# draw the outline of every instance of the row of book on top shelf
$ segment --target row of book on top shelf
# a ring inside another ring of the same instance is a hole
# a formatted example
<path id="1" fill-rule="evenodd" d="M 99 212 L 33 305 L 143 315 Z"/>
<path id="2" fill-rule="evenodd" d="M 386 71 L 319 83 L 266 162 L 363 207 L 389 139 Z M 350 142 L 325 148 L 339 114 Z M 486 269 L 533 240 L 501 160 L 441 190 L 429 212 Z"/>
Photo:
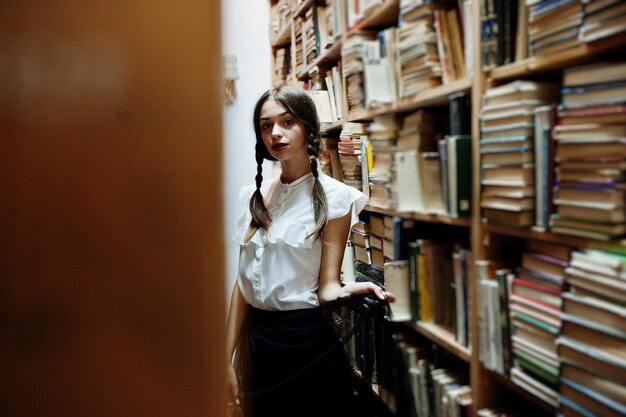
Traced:
<path id="1" fill-rule="evenodd" d="M 395 102 L 399 99 L 410 97 L 421 91 L 466 77 L 471 71 L 467 64 L 471 42 L 469 37 L 465 35 L 468 31 L 471 2 L 467 1 L 462 2 L 465 13 L 459 12 L 459 2 L 443 0 L 428 2 L 401 1 L 397 25 L 379 31 L 373 30 L 357 30 L 350 33 L 342 46 L 342 58 L 345 62 L 344 71 L 349 111 L 375 107 Z"/>
<path id="2" fill-rule="evenodd" d="M 604 0 L 600 1 L 584 0 L 512 0 L 504 1 L 482 0 L 481 15 L 481 52 L 483 69 L 487 70 L 532 56 L 545 56 L 626 31 L 626 4 L 619 0 Z"/>
<path id="3" fill-rule="evenodd" d="M 562 84 L 521 80 L 488 89 L 484 95 L 480 117 L 481 193 L 482 216 L 491 222 L 537 229 L 607 241 L 626 234 L 625 188 L 626 184 L 626 62 L 602 62 L 564 70 Z"/>
<path id="4" fill-rule="evenodd" d="M 347 109 L 327 121 L 341 120 L 350 111 L 392 103 L 400 99 L 410 97 L 423 90 L 464 78 L 472 71 L 467 62 L 471 54 L 471 38 L 464 35 L 471 20 L 471 1 L 463 1 L 461 7 L 469 9 L 461 13 L 458 1 L 442 0 L 424 3 L 411 1 L 400 1 L 398 24 L 381 30 L 352 30 L 341 48 L 341 64 L 337 65 L 346 80 Z M 274 52 L 274 85 L 289 81 L 292 69 L 299 75 L 310 68 L 315 59 L 326 52 L 341 36 L 341 26 L 337 20 L 339 0 L 335 0 L 324 6 L 314 2 L 303 16 L 296 16 L 293 20 L 295 39 L 293 45 L 277 48 Z M 333 93 L 331 87 L 321 83 L 312 88 Z M 342 106 L 342 94 L 335 91 L 336 106 Z M 334 80 L 335 89 L 339 88 L 338 80 Z M 324 99 L 324 107 L 332 106 L 332 101 L 327 105 Z M 330 71 L 327 67 L 319 72 Z"/>
<path id="5" fill-rule="evenodd" d="M 566 246 L 531 240 L 527 240 L 520 259 L 476 260 L 478 280 L 478 298 L 479 358 L 487 369 L 509 377 L 512 382 L 556 408 L 564 415 L 622 416 L 626 414 L 626 285 L 626 257 L 622 248 L 621 253 L 596 249 L 578 250 Z"/>
<path id="6" fill-rule="evenodd" d="M 371 123 L 345 122 L 338 138 L 326 137 L 322 139 L 323 145 L 321 165 L 324 172 L 364 192 L 369 198 L 369 206 L 405 212 L 417 212 L 447 215 L 454 218 L 471 216 L 471 144 L 470 93 L 460 92 L 450 96 L 450 105 L 446 111 L 421 109 L 403 116 L 396 114 L 387 114 L 374 117 Z"/>
<path id="7" fill-rule="evenodd" d="M 396 300 L 390 307 L 392 321 L 409 321 L 431 323 L 449 331 L 460 346 L 470 347 L 468 292 L 468 273 L 471 256 L 468 246 L 467 228 L 419 223 L 411 219 L 371 213 L 353 227 L 344 259 L 341 278 L 345 281 L 370 281 L 381 284 L 396 296 Z"/>

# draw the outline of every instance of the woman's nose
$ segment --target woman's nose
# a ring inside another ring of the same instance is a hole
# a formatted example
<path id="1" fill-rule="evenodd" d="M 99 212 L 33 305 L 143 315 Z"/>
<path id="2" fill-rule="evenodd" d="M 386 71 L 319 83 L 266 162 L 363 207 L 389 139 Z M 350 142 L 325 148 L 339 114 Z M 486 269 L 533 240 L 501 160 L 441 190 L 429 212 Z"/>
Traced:
<path id="1" fill-rule="evenodd" d="M 274 124 L 274 125 L 272 129 L 272 136 L 278 137 L 282 137 L 282 134 L 283 136 L 282 130 L 278 124 Z"/>

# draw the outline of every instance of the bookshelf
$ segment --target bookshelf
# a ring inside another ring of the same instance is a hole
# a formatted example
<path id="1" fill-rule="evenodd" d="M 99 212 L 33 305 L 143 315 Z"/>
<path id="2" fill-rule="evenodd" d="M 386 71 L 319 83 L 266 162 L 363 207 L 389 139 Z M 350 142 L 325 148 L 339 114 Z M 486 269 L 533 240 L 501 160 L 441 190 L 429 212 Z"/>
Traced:
<path id="1" fill-rule="evenodd" d="M 470 350 L 456 342 L 453 332 L 449 329 L 432 323 L 418 321 L 420 322 L 409 322 L 408 325 L 420 334 L 424 336 L 433 342 L 441 346 L 449 352 L 465 362 L 470 363 L 471 361 L 471 354 Z"/>
<path id="2" fill-rule="evenodd" d="M 552 232 L 549 226 L 542 231 L 534 225 L 519 227 L 511 222 L 488 220 L 483 207 L 484 171 L 481 140 L 485 135 L 484 113 L 490 110 L 483 100 L 496 88 L 520 81 L 559 84 L 559 94 L 549 101 L 559 103 L 564 73 L 572 68 L 607 60 L 624 60 L 626 48 L 626 11 L 618 11 L 607 24 L 613 32 L 603 37 L 587 41 L 577 35 L 578 44 L 548 53 L 541 52 L 537 38 L 530 42 L 529 54 L 506 56 L 513 36 L 530 36 L 537 31 L 531 18 L 518 33 L 506 33 L 495 39 L 484 37 L 480 30 L 500 17 L 489 6 L 501 2 L 469 1 L 448 2 L 452 8 L 462 6 L 463 39 L 471 39 L 464 47 L 465 74 L 459 73 L 446 81 L 440 73 L 441 82 L 401 95 L 398 79 L 394 99 L 373 101 L 369 105 L 365 97 L 359 105 L 352 106 L 347 94 L 351 86 L 347 68 L 354 57 L 352 41 L 367 32 L 377 33 L 378 41 L 386 30 L 400 28 L 403 23 L 402 16 L 408 16 L 413 8 L 405 7 L 409 2 L 390 0 L 378 2 L 331 0 L 308 0 L 299 2 L 286 2 L 294 5 L 289 26 L 290 38 L 280 45 L 289 46 L 295 55 L 297 39 L 295 19 L 303 19 L 318 7 L 332 8 L 340 17 L 341 26 L 334 35 L 332 46 L 317 51 L 317 55 L 297 72 L 295 57 L 291 63 L 295 81 L 306 87 L 311 87 L 316 71 L 328 71 L 335 66 L 341 69 L 341 96 L 336 99 L 342 103 L 343 115 L 337 120 L 322 124 L 322 137 L 338 140 L 355 125 L 371 126 L 389 117 L 402 120 L 422 110 L 440 114 L 447 113 L 452 105 L 451 96 L 467 94 L 471 101 L 469 133 L 471 137 L 471 214 L 461 217 L 431 210 L 399 210 L 371 202 L 363 209 L 367 216 L 381 218 L 398 218 L 411 221 L 428 230 L 460 231 L 458 240 L 468 244 L 471 255 L 468 260 L 465 304 L 471 344 L 460 343 L 455 328 L 432 321 L 411 320 L 404 323 L 412 330 L 468 364 L 473 416 L 479 410 L 489 407 L 506 406 L 501 399 L 520 406 L 533 415 L 558 415 L 561 411 L 558 397 L 546 400 L 533 393 L 507 372 L 494 371 L 481 356 L 481 310 L 485 295 L 481 272 L 475 261 L 492 261 L 511 255 L 521 259 L 531 242 L 572 248 L 577 251 L 614 249 L 626 254 L 626 239 L 617 236 L 605 241 Z M 545 1 L 528 2 L 525 10 L 539 19 Z M 576 27 L 584 28 L 586 18 L 597 11 L 581 11 L 592 2 L 580 3 L 580 20 Z M 355 19 L 353 7 L 357 3 L 369 8 Z M 400 63 L 394 62 L 393 77 L 401 77 Z M 509 300 L 504 303 L 509 319 L 515 315 L 507 310 L 513 303 Z M 450 118 L 447 128 L 437 132 L 448 135 L 452 123 Z M 491 49 L 495 43 L 504 51 L 494 54 Z M 400 47 L 394 46 L 395 59 L 400 55 Z M 536 155 L 535 146 L 523 151 Z M 515 27 L 500 20 L 503 28 Z M 626 117 L 614 122 L 626 125 Z M 377 39 L 364 37 L 363 44 Z M 522 368 L 512 362 L 505 366 Z M 573 5 L 568 13 L 576 14 Z M 559 382 L 551 388 L 558 391 Z M 441 45 L 437 44 L 436 51 L 441 51 Z M 626 106 L 626 99 L 618 104 Z M 553 162 L 554 153 L 548 153 Z M 280 3 L 272 0 L 272 6 Z"/>

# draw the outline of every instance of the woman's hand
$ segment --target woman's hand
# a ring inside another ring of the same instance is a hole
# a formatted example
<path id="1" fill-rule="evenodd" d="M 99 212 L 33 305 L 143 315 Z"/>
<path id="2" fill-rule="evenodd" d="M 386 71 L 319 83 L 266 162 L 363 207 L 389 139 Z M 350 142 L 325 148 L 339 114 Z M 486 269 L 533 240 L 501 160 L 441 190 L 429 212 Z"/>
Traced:
<path id="1" fill-rule="evenodd" d="M 227 373 L 226 377 L 227 385 L 227 397 L 231 416 L 237 415 L 236 410 L 239 406 L 239 396 L 237 379 L 235 371 L 233 366 L 229 363 L 227 366 Z"/>
<path id="2" fill-rule="evenodd" d="M 395 301 L 395 297 L 392 293 L 385 291 L 379 286 L 373 283 L 369 282 L 354 282 L 350 283 L 346 283 L 342 288 L 342 292 L 339 297 L 344 297 L 361 294 L 374 293 L 379 300 L 391 302 Z"/>

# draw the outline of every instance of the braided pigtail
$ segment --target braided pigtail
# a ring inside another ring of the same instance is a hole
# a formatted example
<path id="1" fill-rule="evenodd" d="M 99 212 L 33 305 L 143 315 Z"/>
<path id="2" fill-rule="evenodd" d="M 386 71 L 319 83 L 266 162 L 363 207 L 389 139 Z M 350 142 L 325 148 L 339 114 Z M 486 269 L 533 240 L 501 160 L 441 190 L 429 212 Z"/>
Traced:
<path id="1" fill-rule="evenodd" d="M 308 153 L 311 166 L 311 170 L 314 177 L 313 196 L 313 203 L 315 223 L 315 229 L 310 236 L 315 235 L 316 238 L 323 234 L 326 225 L 328 214 L 328 205 L 325 192 L 319 178 L 317 155 L 319 155 L 320 143 L 319 135 L 312 133 L 307 145 L 307 153 Z"/>
<path id="2" fill-rule="evenodd" d="M 255 233 L 260 228 L 268 230 L 271 223 L 271 217 L 267 209 L 261 191 L 261 185 L 263 180 L 262 171 L 262 163 L 263 163 L 265 147 L 262 143 L 257 142 L 255 149 L 256 149 L 256 153 L 255 157 L 257 164 L 257 175 L 255 176 L 256 188 L 250 200 L 249 209 L 252 217 L 249 229 L 244 241 L 248 242 Z"/>

